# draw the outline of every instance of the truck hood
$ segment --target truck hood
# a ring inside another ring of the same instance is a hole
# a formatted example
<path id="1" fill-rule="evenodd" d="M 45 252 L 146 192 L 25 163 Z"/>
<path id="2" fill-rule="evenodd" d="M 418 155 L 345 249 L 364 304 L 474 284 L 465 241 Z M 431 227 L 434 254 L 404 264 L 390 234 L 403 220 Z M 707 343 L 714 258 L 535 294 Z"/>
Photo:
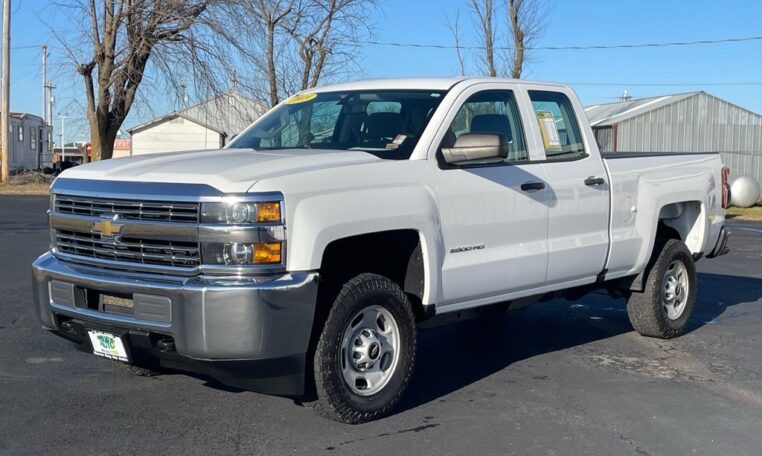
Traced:
<path id="1" fill-rule="evenodd" d="M 105 160 L 75 167 L 63 172 L 61 178 L 138 182 L 196 183 L 210 185 L 225 193 L 245 193 L 257 180 L 308 171 L 347 166 L 381 160 L 377 156 L 361 151 L 342 151 L 318 149 L 288 149 L 273 151 L 258 151 L 251 149 L 221 149 L 219 150 L 177 152 L 145 155 Z"/>

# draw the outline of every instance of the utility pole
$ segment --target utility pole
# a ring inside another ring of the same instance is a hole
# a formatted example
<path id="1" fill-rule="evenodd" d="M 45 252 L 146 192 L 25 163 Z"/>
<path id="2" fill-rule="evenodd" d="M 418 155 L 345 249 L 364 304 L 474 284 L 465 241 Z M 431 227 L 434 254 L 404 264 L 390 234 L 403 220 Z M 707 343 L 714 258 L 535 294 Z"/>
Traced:
<path id="1" fill-rule="evenodd" d="M 43 120 L 47 125 L 48 121 L 47 108 L 48 104 L 47 95 L 47 80 L 46 75 L 47 61 L 47 45 L 42 45 L 42 98 L 41 96 L 42 104 L 42 116 Z"/>
<path id="2" fill-rule="evenodd" d="M 0 108 L 0 114 L 2 118 L 0 121 L 0 134 L 2 138 L 2 145 L 0 182 L 9 182 L 9 161 L 10 131 L 9 127 L 10 113 L 10 50 L 10 14 L 11 0 L 3 0 L 2 9 L 2 80 L 1 85 L 2 105 Z"/>
<path id="3" fill-rule="evenodd" d="M 62 113 L 58 115 L 61 119 L 61 159 L 62 165 L 65 160 L 65 120 L 67 117 L 67 113 Z"/>
<path id="4" fill-rule="evenodd" d="M 181 89 L 181 93 L 180 108 L 181 110 L 186 108 L 187 106 L 187 95 L 186 93 L 187 85 L 185 82 L 181 82 L 179 85 Z"/>
<path id="5" fill-rule="evenodd" d="M 48 105 L 47 116 L 45 120 L 46 124 L 52 127 L 53 125 L 54 102 L 55 100 L 53 94 L 53 90 L 57 86 L 51 82 L 47 82 L 45 87 L 48 89 L 48 96 L 47 101 Z"/>

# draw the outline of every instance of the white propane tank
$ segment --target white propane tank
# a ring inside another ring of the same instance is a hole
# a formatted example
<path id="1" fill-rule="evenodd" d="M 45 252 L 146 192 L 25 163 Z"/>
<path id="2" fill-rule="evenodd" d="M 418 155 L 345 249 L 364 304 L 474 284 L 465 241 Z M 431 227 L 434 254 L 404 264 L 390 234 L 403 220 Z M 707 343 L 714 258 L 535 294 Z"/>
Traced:
<path id="1" fill-rule="evenodd" d="M 760 200 L 760 186 L 754 178 L 750 176 L 740 176 L 732 180 L 731 186 L 731 198 L 730 205 L 733 206 L 745 208 L 755 205 Z"/>

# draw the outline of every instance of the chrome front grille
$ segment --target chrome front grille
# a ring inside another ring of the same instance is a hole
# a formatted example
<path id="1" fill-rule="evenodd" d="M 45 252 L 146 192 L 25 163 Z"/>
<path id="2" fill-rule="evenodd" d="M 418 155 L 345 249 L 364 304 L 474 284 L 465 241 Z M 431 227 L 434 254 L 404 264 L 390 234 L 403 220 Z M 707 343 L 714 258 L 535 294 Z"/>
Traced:
<path id="1" fill-rule="evenodd" d="M 132 220 L 184 223 L 199 223 L 199 203 L 189 203 L 129 200 L 121 199 L 80 197 L 59 194 L 55 196 L 54 209 L 57 213 L 97 217 L 103 214 L 118 215 L 121 220 Z"/>
<path id="2" fill-rule="evenodd" d="M 201 264 L 198 242 L 161 241 L 126 237 L 103 237 L 99 234 L 81 233 L 56 229 L 55 234 L 56 247 L 59 252 L 73 255 L 128 263 L 186 268 L 195 268 Z"/>

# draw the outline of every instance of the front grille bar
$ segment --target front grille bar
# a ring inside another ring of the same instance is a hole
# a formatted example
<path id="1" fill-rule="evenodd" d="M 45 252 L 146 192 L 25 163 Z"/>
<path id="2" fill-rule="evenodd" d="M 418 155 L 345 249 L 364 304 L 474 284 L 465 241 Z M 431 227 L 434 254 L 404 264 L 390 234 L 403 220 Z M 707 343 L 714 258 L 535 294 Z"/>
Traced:
<path id="1" fill-rule="evenodd" d="M 56 194 L 54 210 L 59 213 L 76 215 L 97 217 L 103 214 L 117 214 L 121 219 L 148 221 L 157 221 L 181 223 L 199 223 L 199 203 L 158 202 L 138 201 L 103 198 L 87 198 Z"/>
<path id="2" fill-rule="evenodd" d="M 78 233 L 58 230 L 56 234 L 56 248 L 61 252 L 73 255 L 124 262 L 185 268 L 198 267 L 201 263 L 198 244 L 190 242 L 179 242 L 147 240 L 133 238 L 103 237 L 97 234 Z"/>

